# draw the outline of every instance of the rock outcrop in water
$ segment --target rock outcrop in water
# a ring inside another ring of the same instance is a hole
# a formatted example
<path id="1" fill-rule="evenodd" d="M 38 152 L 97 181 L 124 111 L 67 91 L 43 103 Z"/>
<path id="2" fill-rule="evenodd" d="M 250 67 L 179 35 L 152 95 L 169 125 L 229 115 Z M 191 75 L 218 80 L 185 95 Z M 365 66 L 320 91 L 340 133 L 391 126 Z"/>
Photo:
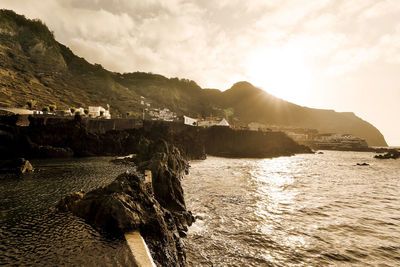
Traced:
<path id="1" fill-rule="evenodd" d="M 28 172 L 33 172 L 34 168 L 33 167 L 29 161 L 24 159 L 25 158 L 16 158 L 18 159 L 4 160 L 0 160 L 0 173 L 9 173 L 20 174 L 24 174 Z"/>
<path id="2" fill-rule="evenodd" d="M 138 230 L 145 240 L 150 250 L 154 260 L 158 266 L 185 266 L 185 253 L 183 249 L 183 243 L 180 238 L 178 228 L 188 227 L 181 225 L 181 221 L 177 220 L 173 213 L 162 207 L 154 197 L 147 191 L 142 179 L 138 174 L 130 174 L 126 173 L 119 176 L 112 183 L 105 187 L 97 189 L 87 193 L 78 192 L 67 196 L 56 205 L 62 211 L 70 211 L 75 215 L 85 219 L 89 224 L 115 234 L 120 234 Z"/>
<path id="3" fill-rule="evenodd" d="M 152 171 L 152 182 L 155 196 L 162 206 L 172 211 L 183 211 L 186 209 L 184 199 L 183 190 L 180 181 L 183 174 L 188 173 L 189 165 L 185 159 L 181 155 L 179 150 L 173 145 L 168 144 L 165 140 L 161 139 L 149 145 L 148 153 L 138 154 L 135 158 L 136 164 L 138 165 L 138 169 L 143 171 L 147 169 Z"/>
<path id="4" fill-rule="evenodd" d="M 162 266 L 185 266 L 186 259 L 182 237 L 186 236 L 187 228 L 195 221 L 190 211 L 186 209 L 181 181 L 182 176 L 188 169 L 188 163 L 181 155 L 179 150 L 173 145 L 161 139 L 156 141 L 146 140 L 146 144 L 141 143 L 141 149 L 134 158 L 139 170 L 152 170 L 152 182 L 145 184 L 143 175 L 136 173 L 126 173 L 119 176 L 111 184 L 87 193 L 79 192 L 68 195 L 57 204 L 57 208 L 61 211 L 70 211 L 77 216 L 83 218 L 89 223 L 94 226 L 116 234 L 139 231 L 145 240 L 157 265 Z"/>
<path id="5" fill-rule="evenodd" d="M 400 151 L 398 150 L 393 149 L 388 151 L 384 154 L 375 155 L 374 158 L 379 159 L 396 159 L 400 158 Z"/>

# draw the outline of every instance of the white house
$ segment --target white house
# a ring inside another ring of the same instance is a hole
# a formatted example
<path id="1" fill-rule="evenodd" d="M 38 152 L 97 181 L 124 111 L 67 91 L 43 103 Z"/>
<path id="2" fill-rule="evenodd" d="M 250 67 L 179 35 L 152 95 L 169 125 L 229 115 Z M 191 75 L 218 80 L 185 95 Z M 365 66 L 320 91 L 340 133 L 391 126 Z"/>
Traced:
<path id="1" fill-rule="evenodd" d="M 176 119 L 176 115 L 175 113 L 170 111 L 168 108 L 164 108 L 159 111 L 159 117 L 161 120 L 168 121 L 173 121 L 175 117 Z"/>
<path id="2" fill-rule="evenodd" d="M 226 119 L 222 119 L 221 121 L 213 119 L 209 119 L 211 120 L 203 120 L 198 122 L 198 126 L 206 127 L 217 126 L 228 126 L 229 128 L 229 124 L 227 120 Z"/>
<path id="3" fill-rule="evenodd" d="M 96 118 L 101 116 L 101 113 L 103 113 L 103 117 L 107 119 L 110 119 L 111 117 L 109 110 L 107 110 L 104 108 L 100 106 L 89 106 L 89 116 Z"/>
<path id="4" fill-rule="evenodd" d="M 70 109 L 65 109 L 67 110 L 61 110 L 56 112 L 60 114 L 58 115 L 67 116 L 71 116 L 73 115 Z"/>
<path id="5" fill-rule="evenodd" d="M 75 114 L 79 112 L 80 115 L 84 115 L 85 113 L 84 112 L 84 108 L 80 107 L 81 108 L 78 108 L 75 110 Z"/>
<path id="6" fill-rule="evenodd" d="M 307 141 L 309 137 L 308 136 L 307 134 L 291 132 L 290 131 L 286 131 L 285 133 L 294 140 L 297 141 Z"/>
<path id="7" fill-rule="evenodd" d="M 221 120 L 217 125 L 218 126 L 224 126 L 229 127 L 230 126 L 227 120 L 225 118 Z"/>
<path id="8" fill-rule="evenodd" d="M 185 116 L 183 116 L 184 120 L 184 124 L 193 126 L 197 126 L 197 119 L 195 119 Z"/>
<path id="9" fill-rule="evenodd" d="M 339 134 L 325 133 L 327 134 L 320 134 L 315 138 L 317 141 L 328 142 L 333 141 L 337 139 L 340 139 L 341 137 L 341 135 Z"/>

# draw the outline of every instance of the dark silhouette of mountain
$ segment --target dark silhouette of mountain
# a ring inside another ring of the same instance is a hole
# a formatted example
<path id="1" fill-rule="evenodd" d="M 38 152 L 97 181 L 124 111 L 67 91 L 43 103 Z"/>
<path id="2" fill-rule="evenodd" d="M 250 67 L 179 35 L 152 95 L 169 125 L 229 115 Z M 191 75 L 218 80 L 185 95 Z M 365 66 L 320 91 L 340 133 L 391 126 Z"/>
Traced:
<path id="1" fill-rule="evenodd" d="M 223 108 L 229 107 L 233 107 L 235 111 L 235 116 L 240 117 L 242 121 L 247 122 L 257 121 L 266 124 L 271 124 L 296 127 L 317 129 L 321 132 L 328 133 L 346 133 L 361 137 L 366 139 L 369 145 L 376 146 L 387 146 L 386 142 L 382 134 L 371 124 L 361 119 L 351 112 L 336 112 L 332 110 L 315 109 L 300 106 L 277 98 L 254 86 L 247 82 L 240 82 L 235 84 L 232 88 L 221 93 L 219 97 L 219 100 Z"/>
<path id="2" fill-rule="evenodd" d="M 225 92 L 215 89 L 203 89 L 191 80 L 165 77 L 157 74 L 138 72 L 122 74 L 108 71 L 98 64 L 90 64 L 84 59 L 75 55 L 69 48 L 57 42 L 52 33 L 40 20 L 30 20 L 9 10 L 0 10 L 0 106 L 24 106 L 29 99 L 37 101 L 37 108 L 54 104 L 60 109 L 92 105 L 110 105 L 112 116 L 123 116 L 128 113 L 139 116 L 144 108 L 140 103 L 143 95 L 146 103 L 150 103 L 152 107 L 166 107 L 178 113 L 196 117 L 217 116 L 224 117 L 224 111 L 230 109 L 233 113 L 234 123 L 245 124 L 251 122 L 317 129 L 322 132 L 349 133 L 366 139 L 369 145 L 380 146 L 387 145 L 382 135 L 375 127 L 359 118 L 352 113 L 340 113 L 329 110 L 313 109 L 296 105 L 273 96 L 247 82 L 238 82 Z"/>

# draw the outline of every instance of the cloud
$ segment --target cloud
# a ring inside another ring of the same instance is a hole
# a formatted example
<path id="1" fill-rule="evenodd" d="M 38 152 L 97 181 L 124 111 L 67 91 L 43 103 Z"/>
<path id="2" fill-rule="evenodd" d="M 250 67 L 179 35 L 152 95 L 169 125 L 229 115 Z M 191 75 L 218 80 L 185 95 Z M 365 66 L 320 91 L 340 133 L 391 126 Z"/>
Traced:
<path id="1" fill-rule="evenodd" d="M 28 1 L 0 0 L 3 7 L 13 9 L 32 18 L 41 18 L 55 33 L 57 40 L 71 47 L 74 52 L 94 63 L 99 63 L 114 71 L 129 72 L 138 70 L 155 72 L 170 76 L 186 77 L 198 81 L 202 86 L 227 88 L 232 81 L 232 77 L 247 77 L 248 59 L 258 53 L 281 46 L 297 47 L 306 54 L 307 61 L 322 75 L 342 75 L 356 70 L 364 65 L 379 60 L 393 60 L 397 62 L 398 42 L 395 15 L 399 15 L 400 9 L 394 0 L 383 1 L 367 0 L 325 0 L 317 1 L 299 0 L 267 1 L 263 0 L 245 1 L 234 0 L 217 2 L 208 0 L 201 1 L 163 0 L 136 1 L 124 0 L 56 0 Z"/>

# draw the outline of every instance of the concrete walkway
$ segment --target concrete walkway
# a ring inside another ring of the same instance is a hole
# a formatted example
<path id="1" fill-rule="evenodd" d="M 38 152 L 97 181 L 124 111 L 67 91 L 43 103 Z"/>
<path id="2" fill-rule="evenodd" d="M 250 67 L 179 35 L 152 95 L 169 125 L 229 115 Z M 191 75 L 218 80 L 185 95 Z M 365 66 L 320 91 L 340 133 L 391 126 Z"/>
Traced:
<path id="1" fill-rule="evenodd" d="M 156 267 L 148 248 L 144 240 L 141 235 L 138 231 L 134 231 L 134 232 L 125 233 L 125 238 L 130 249 L 136 262 L 138 267 Z"/>

